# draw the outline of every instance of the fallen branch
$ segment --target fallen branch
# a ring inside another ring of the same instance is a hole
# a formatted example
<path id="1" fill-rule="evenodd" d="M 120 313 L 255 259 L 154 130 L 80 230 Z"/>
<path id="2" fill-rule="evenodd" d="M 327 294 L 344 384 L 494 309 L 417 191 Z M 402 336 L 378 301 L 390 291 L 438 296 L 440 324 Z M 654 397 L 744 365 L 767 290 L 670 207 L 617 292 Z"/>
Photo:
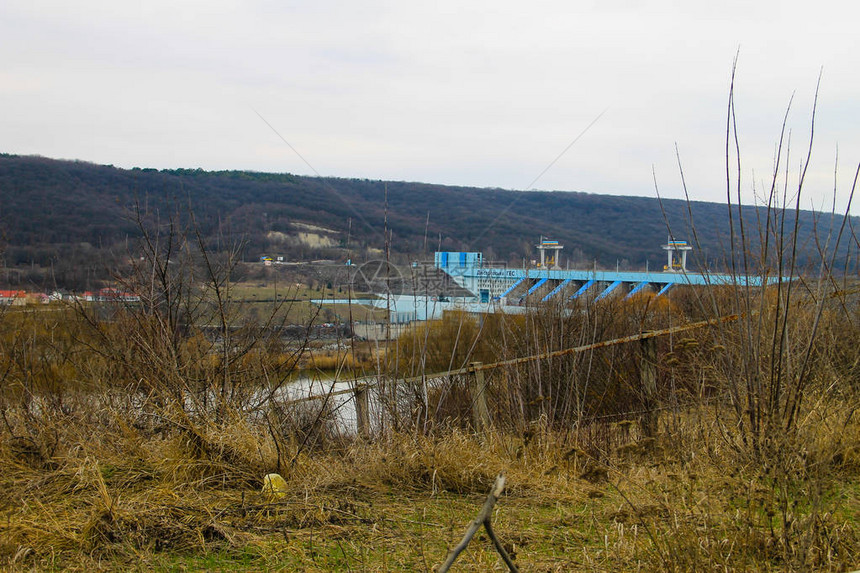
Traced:
<path id="1" fill-rule="evenodd" d="M 449 552 L 444 563 L 437 569 L 437 573 L 446 573 L 462 551 L 466 548 L 480 527 L 484 526 L 496 549 L 512 573 L 518 573 L 518 569 L 497 538 L 492 528 L 491 521 L 492 511 L 504 488 L 505 482 L 504 473 L 498 475 L 490 492 L 480 512 L 470 525 L 460 543 Z"/>

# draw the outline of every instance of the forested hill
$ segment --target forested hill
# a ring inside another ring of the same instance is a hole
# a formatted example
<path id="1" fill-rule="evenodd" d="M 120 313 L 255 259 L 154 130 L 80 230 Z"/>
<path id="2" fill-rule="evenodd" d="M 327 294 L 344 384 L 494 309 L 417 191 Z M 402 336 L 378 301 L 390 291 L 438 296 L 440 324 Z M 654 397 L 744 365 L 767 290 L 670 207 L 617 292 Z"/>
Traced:
<path id="1" fill-rule="evenodd" d="M 239 171 L 124 169 L 81 162 L 2 154 L 0 158 L 0 229 L 4 241 L 5 265 L 61 265 L 78 256 L 81 249 L 115 249 L 140 233 L 132 217 L 135 205 L 164 218 L 171 212 L 193 210 L 197 223 L 207 237 L 243 237 L 248 243 L 245 257 L 250 261 L 262 254 L 282 253 L 291 258 L 345 258 L 347 242 L 353 257 L 370 256 L 367 249 L 382 248 L 387 186 L 387 216 L 392 252 L 419 259 L 437 249 L 485 251 L 489 258 L 511 261 L 534 257 L 534 244 L 543 236 L 559 240 L 565 247 L 561 264 L 614 266 L 618 263 L 634 268 L 664 264 L 660 245 L 666 241 L 668 219 L 676 238 L 692 239 L 687 220 L 691 208 L 699 240 L 711 263 L 717 265 L 725 249 L 729 225 L 725 204 L 664 200 L 665 216 L 657 199 L 600 195 L 578 192 L 524 192 L 370 180 L 321 178 Z M 801 213 L 801 241 L 809 245 L 813 224 L 813 213 Z M 318 241 L 296 240 L 310 229 Z M 755 226 L 755 209 L 748 208 L 749 222 Z"/>

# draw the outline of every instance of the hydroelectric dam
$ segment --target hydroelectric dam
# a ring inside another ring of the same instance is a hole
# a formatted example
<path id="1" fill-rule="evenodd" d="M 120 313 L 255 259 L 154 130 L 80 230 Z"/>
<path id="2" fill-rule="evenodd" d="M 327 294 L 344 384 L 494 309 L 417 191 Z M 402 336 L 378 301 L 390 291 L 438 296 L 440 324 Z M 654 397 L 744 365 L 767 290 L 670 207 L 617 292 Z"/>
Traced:
<path id="1" fill-rule="evenodd" d="M 458 285 L 472 294 L 476 302 L 486 304 L 496 303 L 502 306 L 527 306 L 553 301 L 573 301 L 583 297 L 598 300 L 611 296 L 631 297 L 639 293 L 651 293 L 661 297 L 677 286 L 703 286 L 712 285 L 761 286 L 762 278 L 758 276 L 745 276 L 717 273 L 694 272 L 687 269 L 687 253 L 692 249 L 686 241 L 669 240 L 662 248 L 667 254 L 667 264 L 659 271 L 564 270 L 557 265 L 558 253 L 563 247 L 556 241 L 543 240 L 537 246 L 541 258 L 530 268 L 511 268 L 485 263 L 481 252 L 435 252 L 434 266 L 445 273 Z M 780 277 L 768 278 L 768 283 L 776 283 Z"/>
<path id="2" fill-rule="evenodd" d="M 661 270 L 632 271 L 587 269 L 561 269 L 558 263 L 560 251 L 564 248 L 556 241 L 542 239 L 536 247 L 540 257 L 524 268 L 511 268 L 506 265 L 485 261 L 482 252 L 438 252 L 434 253 L 433 270 L 458 286 L 460 293 L 454 296 L 443 294 L 444 288 L 435 289 L 426 284 L 411 294 L 378 294 L 376 299 L 364 302 L 370 306 L 388 310 L 390 323 L 405 323 L 440 318 L 445 311 L 458 310 L 473 313 L 498 313 L 521 314 L 540 304 L 572 304 L 583 301 L 597 301 L 611 297 L 631 298 L 638 294 L 662 297 L 681 287 L 730 286 L 762 286 L 763 280 L 771 285 L 791 278 L 774 276 L 768 277 L 693 271 L 687 268 L 687 255 L 693 248 L 686 242 L 670 238 L 661 248 L 666 252 L 666 263 Z M 327 301 L 312 301 L 320 305 Z"/>

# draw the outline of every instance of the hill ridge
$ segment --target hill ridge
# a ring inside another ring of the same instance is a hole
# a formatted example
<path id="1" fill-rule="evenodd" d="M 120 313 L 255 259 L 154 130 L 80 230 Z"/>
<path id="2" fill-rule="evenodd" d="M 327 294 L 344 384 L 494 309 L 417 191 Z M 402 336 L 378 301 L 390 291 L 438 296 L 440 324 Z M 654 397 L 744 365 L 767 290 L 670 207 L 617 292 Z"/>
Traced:
<path id="1" fill-rule="evenodd" d="M 661 203 L 655 198 L 595 194 L 582 191 L 519 191 L 398 181 L 303 176 L 291 174 L 235 170 L 121 168 L 84 162 L 0 153 L 0 230 L 3 234 L 6 266 L 35 265 L 60 267 L 67 258 L 81 259 L 75 249 L 110 250 L 140 233 L 131 216 L 137 206 L 151 217 L 192 210 L 205 237 L 243 237 L 247 261 L 276 249 L 291 258 L 347 259 L 347 246 L 353 260 L 378 253 L 384 242 L 385 188 L 388 196 L 387 217 L 393 255 L 402 258 L 431 258 L 433 250 L 469 250 L 485 252 L 485 258 L 515 263 L 534 258 L 534 246 L 543 235 L 558 240 L 565 246 L 561 264 L 633 268 L 663 264 L 661 247 L 668 233 L 667 221 L 675 237 L 693 240 L 687 213 L 692 212 L 701 249 L 691 257 L 694 265 L 719 266 L 730 236 L 726 204 L 665 199 Z M 300 223 L 319 226 L 338 232 L 338 245 L 314 248 L 301 244 L 275 244 L 267 237 L 296 234 Z M 815 214 L 806 210 L 800 213 L 800 243 L 810 247 Z M 753 226 L 762 209 L 744 205 L 745 217 Z M 793 212 L 785 212 L 785 218 L 793 220 Z"/>

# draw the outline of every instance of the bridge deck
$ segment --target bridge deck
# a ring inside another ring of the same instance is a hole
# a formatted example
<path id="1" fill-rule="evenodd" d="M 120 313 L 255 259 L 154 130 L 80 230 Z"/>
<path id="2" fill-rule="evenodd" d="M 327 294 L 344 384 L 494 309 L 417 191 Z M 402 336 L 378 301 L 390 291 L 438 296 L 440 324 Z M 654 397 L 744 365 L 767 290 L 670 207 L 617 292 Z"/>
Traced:
<path id="1" fill-rule="evenodd" d="M 585 282 L 592 280 L 611 284 L 616 282 L 641 284 L 642 282 L 663 285 L 673 283 L 679 285 L 740 284 L 761 285 L 761 277 L 733 276 L 728 274 L 714 273 L 618 271 L 519 269 L 466 267 L 460 270 L 457 276 L 465 278 L 502 278 L 518 280 L 527 278 L 538 280 L 545 279 L 559 281 L 574 281 Z M 772 277 L 769 282 L 775 282 L 779 277 Z"/>

